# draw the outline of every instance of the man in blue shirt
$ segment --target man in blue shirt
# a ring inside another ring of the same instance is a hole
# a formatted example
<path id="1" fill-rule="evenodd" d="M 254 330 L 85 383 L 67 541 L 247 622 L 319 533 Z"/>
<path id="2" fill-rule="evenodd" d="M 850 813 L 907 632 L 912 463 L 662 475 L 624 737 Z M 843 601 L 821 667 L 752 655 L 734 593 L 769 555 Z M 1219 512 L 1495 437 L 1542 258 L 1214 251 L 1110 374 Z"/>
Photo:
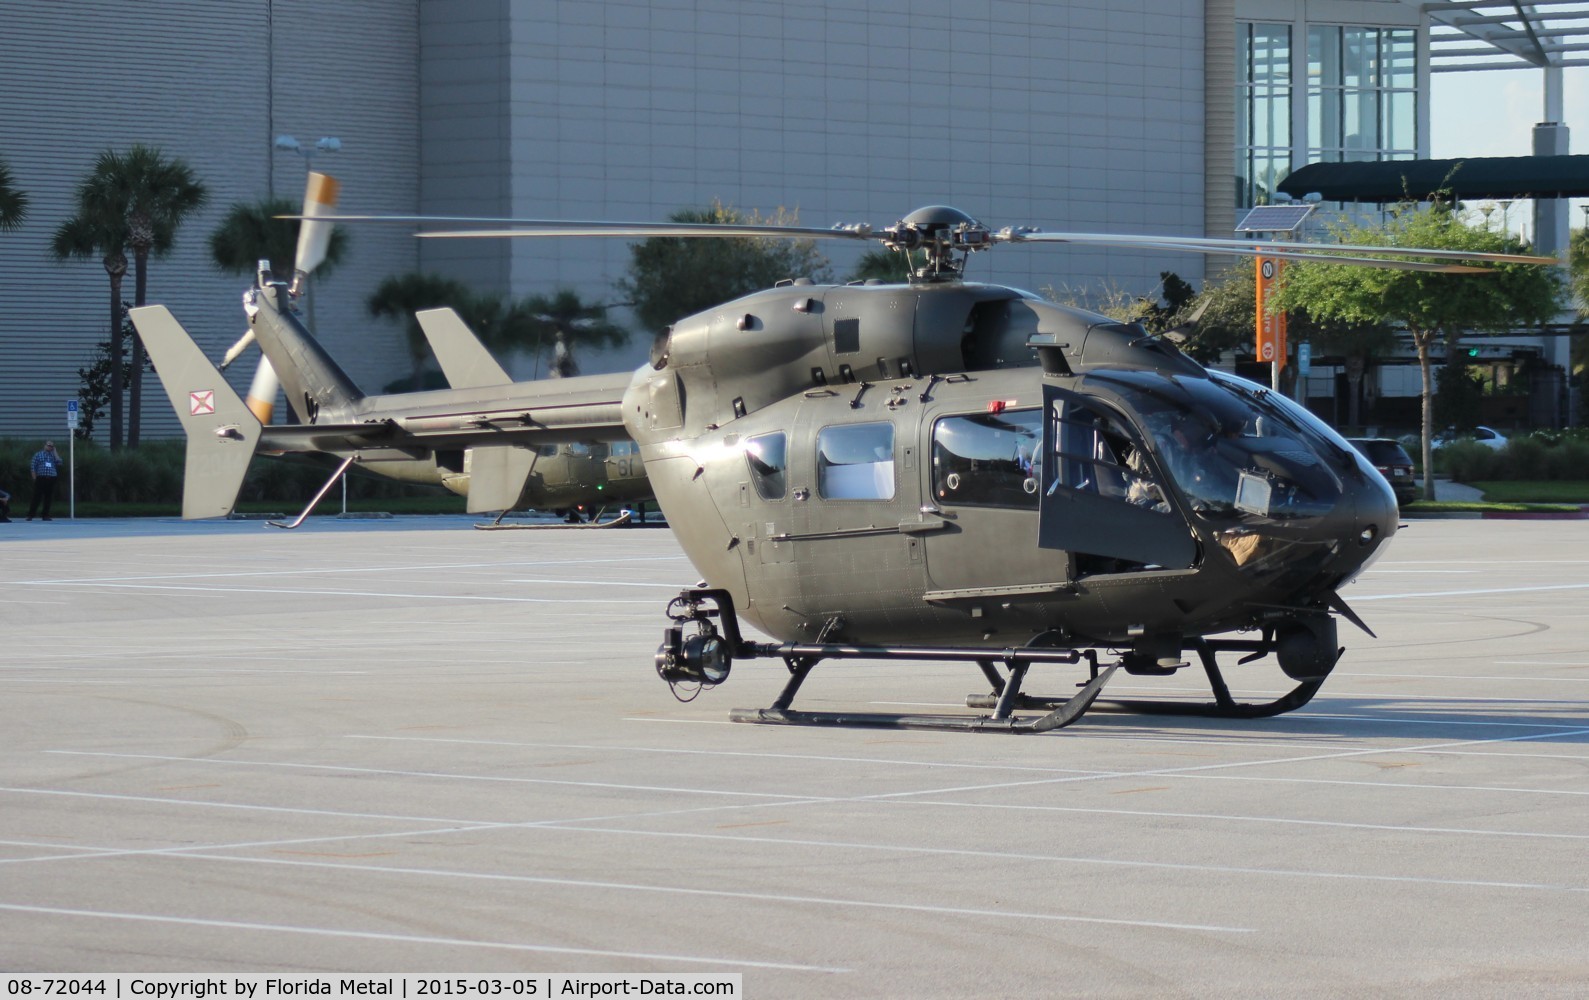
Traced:
<path id="1" fill-rule="evenodd" d="M 59 476 L 61 462 L 52 441 L 47 441 L 43 449 L 34 455 L 31 462 L 30 470 L 34 485 L 27 520 L 31 521 L 38 510 L 42 499 L 42 521 L 52 521 L 50 513 L 56 484 Z"/>

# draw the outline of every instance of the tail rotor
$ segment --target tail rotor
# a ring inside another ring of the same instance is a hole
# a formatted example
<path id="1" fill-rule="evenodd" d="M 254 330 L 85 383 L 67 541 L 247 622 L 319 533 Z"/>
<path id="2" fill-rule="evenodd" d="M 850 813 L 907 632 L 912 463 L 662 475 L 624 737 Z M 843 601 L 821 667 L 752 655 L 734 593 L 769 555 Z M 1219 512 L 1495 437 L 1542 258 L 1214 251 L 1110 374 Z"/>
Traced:
<path id="1" fill-rule="evenodd" d="M 311 171 L 308 176 L 294 261 L 294 278 L 289 292 L 295 300 L 307 292 L 309 279 L 315 269 L 325 261 L 330 245 L 334 224 L 333 220 L 341 185 L 333 176 Z M 280 391 L 280 380 L 268 359 L 261 355 L 245 401 L 247 407 L 262 424 L 268 425 L 272 419 L 275 400 Z M 254 341 L 254 332 L 251 328 L 227 351 L 218 367 L 223 371 L 239 357 Z M 267 272 L 267 267 L 262 261 L 261 272 Z"/>

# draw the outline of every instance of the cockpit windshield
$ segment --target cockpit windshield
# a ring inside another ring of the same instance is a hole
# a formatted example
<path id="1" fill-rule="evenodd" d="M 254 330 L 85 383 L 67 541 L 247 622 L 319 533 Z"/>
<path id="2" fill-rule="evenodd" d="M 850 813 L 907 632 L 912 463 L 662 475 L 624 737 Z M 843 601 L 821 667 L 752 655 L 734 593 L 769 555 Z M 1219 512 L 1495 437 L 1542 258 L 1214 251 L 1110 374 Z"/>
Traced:
<path id="1" fill-rule="evenodd" d="M 1115 371 L 1091 375 L 1088 380 L 1107 384 L 1136 415 L 1147 432 L 1160 466 L 1185 496 L 1194 513 L 1210 521 L 1225 523 L 1260 520 L 1284 522 L 1321 517 L 1333 509 L 1343 496 L 1342 473 L 1356 466 L 1328 428 L 1297 404 L 1257 384 L 1211 371 L 1206 378 L 1170 376 L 1145 372 Z"/>

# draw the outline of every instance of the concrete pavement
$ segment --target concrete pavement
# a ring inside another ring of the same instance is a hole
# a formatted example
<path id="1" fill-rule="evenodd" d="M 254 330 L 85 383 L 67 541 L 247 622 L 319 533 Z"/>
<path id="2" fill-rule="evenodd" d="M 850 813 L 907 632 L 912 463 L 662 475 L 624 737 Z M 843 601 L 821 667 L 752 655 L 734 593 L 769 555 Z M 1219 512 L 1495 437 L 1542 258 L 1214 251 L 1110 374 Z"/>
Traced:
<path id="1" fill-rule="evenodd" d="M 460 518 L 402 518 L 271 531 L 256 523 L 56 522 L 0 537 L 0 967 L 30 971 L 742 971 L 748 997 L 1170 996 L 1581 996 L 1588 989 L 1589 707 L 1589 526 L 1578 522 L 1415 521 L 1345 597 L 1381 638 L 1341 628 L 1347 654 L 1318 699 L 1292 716 L 1247 723 L 1094 713 L 1072 729 L 1041 737 L 767 728 L 727 724 L 729 707 L 768 705 L 784 679 L 778 665 L 741 664 L 726 685 L 687 704 L 674 701 L 651 669 L 667 597 L 697 577 L 666 530 L 485 533 Z M 819 666 L 801 699 L 809 708 L 951 706 L 979 686 L 974 669 L 899 664 Z M 1116 679 L 1116 696 L 1203 691 L 1199 676 Z M 1267 661 L 1228 672 L 1237 694 L 1259 697 L 1287 686 Z M 1074 677 L 1056 669 L 1032 690 L 1066 688 Z"/>

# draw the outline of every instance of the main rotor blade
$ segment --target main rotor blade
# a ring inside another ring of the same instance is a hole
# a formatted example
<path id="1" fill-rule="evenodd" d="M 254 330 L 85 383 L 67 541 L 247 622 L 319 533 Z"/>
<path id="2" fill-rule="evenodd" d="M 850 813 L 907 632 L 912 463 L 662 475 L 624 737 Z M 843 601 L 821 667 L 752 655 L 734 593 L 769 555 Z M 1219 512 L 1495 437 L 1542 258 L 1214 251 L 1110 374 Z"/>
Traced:
<path id="1" fill-rule="evenodd" d="M 521 227 L 512 229 L 478 229 L 419 232 L 416 236 L 436 238 L 548 236 L 683 237 L 774 237 L 808 239 L 872 239 L 880 238 L 865 226 L 822 228 L 755 224 L 679 223 L 649 223 L 458 216 L 408 215 L 338 215 L 334 218 L 338 222 L 417 224 L 440 223 Z M 303 218 L 307 216 L 277 216 L 281 218 Z"/>
<path id="2" fill-rule="evenodd" d="M 1283 241 L 1157 236 L 1125 236 L 1105 234 L 1029 232 L 1012 231 L 995 237 L 1010 242 L 1054 242 L 1156 249 L 1179 249 L 1185 252 L 1222 253 L 1258 256 L 1280 256 L 1286 253 L 1301 253 L 1304 260 L 1312 256 L 1337 255 L 1344 253 L 1404 257 L 1418 257 L 1475 262 L 1553 265 L 1561 263 L 1555 258 L 1536 255 L 1352 244 L 1299 243 Z"/>
<path id="3" fill-rule="evenodd" d="M 801 239 L 878 239 L 882 237 L 868 230 L 729 224 L 660 224 L 564 222 L 521 223 L 525 228 L 499 229 L 422 231 L 414 234 L 421 238 L 507 238 L 530 237 L 588 237 L 593 236 L 631 238 L 671 237 L 763 237 Z"/>

